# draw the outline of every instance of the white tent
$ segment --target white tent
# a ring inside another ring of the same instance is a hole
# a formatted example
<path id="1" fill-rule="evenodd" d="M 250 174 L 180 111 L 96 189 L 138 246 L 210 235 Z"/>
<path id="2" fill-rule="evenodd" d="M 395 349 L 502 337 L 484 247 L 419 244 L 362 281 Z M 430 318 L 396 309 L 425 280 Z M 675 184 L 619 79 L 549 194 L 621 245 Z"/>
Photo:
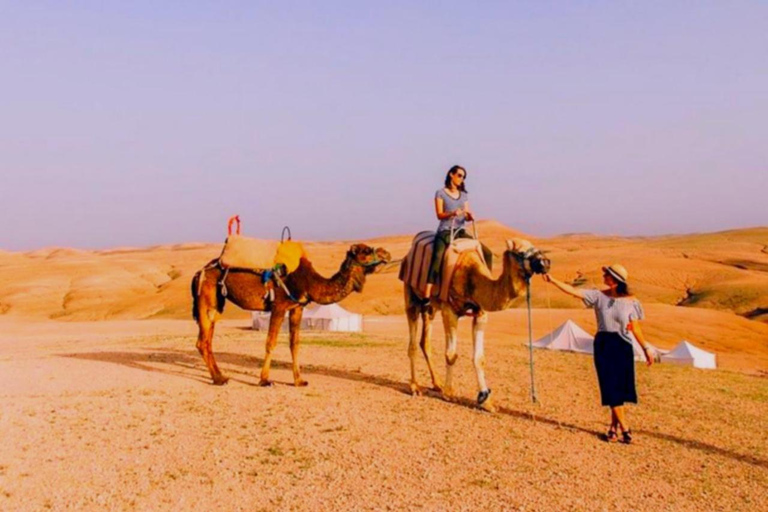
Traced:
<path id="1" fill-rule="evenodd" d="M 594 351 L 594 336 L 585 331 L 573 321 L 568 320 L 551 333 L 546 335 L 533 343 L 533 347 L 555 350 L 560 350 L 592 354 Z M 638 342 L 633 338 L 633 344 L 634 359 L 637 361 L 645 361 L 644 351 Z M 649 344 L 653 352 L 659 352 L 655 346 Z"/>
<path id="2" fill-rule="evenodd" d="M 687 341 L 683 340 L 673 349 L 669 352 L 661 356 L 661 361 L 664 362 L 686 365 L 690 365 L 697 368 L 716 369 L 716 357 L 714 353 L 710 353 L 695 346 Z"/>
<path id="3" fill-rule="evenodd" d="M 347 311 L 337 304 L 329 305 L 317 305 L 307 308 L 304 313 L 302 321 L 302 329 L 333 331 L 356 332 L 362 332 L 362 315 L 352 313 Z"/>
<path id="4" fill-rule="evenodd" d="M 262 331 L 268 331 L 271 313 L 267 312 L 253 311 L 252 314 L 252 329 Z M 280 330 L 287 331 L 289 328 L 289 324 L 287 320 L 287 313 Z"/>
<path id="5" fill-rule="evenodd" d="M 593 353 L 593 336 L 588 333 L 571 320 L 568 320 L 551 333 L 544 336 L 533 343 L 533 347 L 555 350 L 561 350 L 585 353 Z"/>

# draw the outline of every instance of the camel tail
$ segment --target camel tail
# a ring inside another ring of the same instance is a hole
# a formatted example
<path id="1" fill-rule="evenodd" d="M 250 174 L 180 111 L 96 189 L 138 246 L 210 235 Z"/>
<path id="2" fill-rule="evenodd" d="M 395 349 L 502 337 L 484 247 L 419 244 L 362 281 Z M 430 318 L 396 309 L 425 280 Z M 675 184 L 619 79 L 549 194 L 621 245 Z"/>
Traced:
<path id="1" fill-rule="evenodd" d="M 196 322 L 199 322 L 199 306 L 200 294 L 201 296 L 205 269 L 202 269 L 195 273 L 191 282 L 191 292 L 193 300 L 192 307 L 192 315 Z M 222 292 L 222 284 L 217 282 L 216 285 L 216 310 L 221 314 L 223 312 L 226 301 L 226 299 Z"/>

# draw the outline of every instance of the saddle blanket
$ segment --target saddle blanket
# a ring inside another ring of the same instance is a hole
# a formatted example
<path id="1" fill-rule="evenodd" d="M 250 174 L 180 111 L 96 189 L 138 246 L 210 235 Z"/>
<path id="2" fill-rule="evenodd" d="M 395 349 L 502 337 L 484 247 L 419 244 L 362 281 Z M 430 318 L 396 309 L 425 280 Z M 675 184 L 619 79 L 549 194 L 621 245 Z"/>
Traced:
<path id="1" fill-rule="evenodd" d="M 434 246 L 435 232 L 425 231 L 417 234 L 408 253 L 401 266 L 399 279 L 405 283 L 409 284 L 416 295 L 421 298 L 425 298 L 425 293 L 429 269 Z M 481 260 L 485 263 L 481 245 L 478 240 L 461 238 L 456 240 L 445 250 L 438 279 L 433 289 L 433 295 L 437 294 L 442 301 L 447 301 L 451 282 L 458 262 L 469 253 L 476 252 Z"/>
<path id="2" fill-rule="evenodd" d="M 301 243 L 289 240 L 281 242 L 257 239 L 235 234 L 226 239 L 225 244 L 219 259 L 220 264 L 226 268 L 240 268 L 256 270 L 271 269 L 277 265 L 285 265 L 287 274 L 293 272 L 299 265 L 300 259 L 308 256 Z"/>

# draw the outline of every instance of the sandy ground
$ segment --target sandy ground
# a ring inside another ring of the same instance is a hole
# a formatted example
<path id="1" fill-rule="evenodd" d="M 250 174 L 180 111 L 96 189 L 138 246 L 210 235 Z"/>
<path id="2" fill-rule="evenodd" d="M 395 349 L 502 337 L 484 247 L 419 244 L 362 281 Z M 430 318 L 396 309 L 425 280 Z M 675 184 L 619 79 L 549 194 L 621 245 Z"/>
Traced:
<path id="1" fill-rule="evenodd" d="M 436 396 L 412 397 L 407 394 L 406 328 L 402 316 L 367 317 L 365 334 L 340 335 L 304 333 L 301 357 L 309 388 L 292 387 L 287 344 L 281 337 L 272 376 L 278 383 L 271 388 L 256 387 L 265 335 L 246 329 L 244 321 L 228 321 L 219 327 L 214 343 L 219 363 L 232 380 L 224 388 L 211 385 L 203 363 L 194 346 L 196 331 L 192 321 L 158 320 L 81 323 L 29 322 L 0 317 L 0 437 L 0 510 L 542 510 L 759 510 L 768 502 L 768 447 L 764 426 L 768 413 L 768 379 L 725 370 L 707 371 L 663 365 L 637 369 L 641 404 L 629 410 L 638 442 L 630 446 L 603 443 L 598 437 L 606 425 L 589 356 L 536 351 L 536 382 L 541 403 L 530 404 L 528 362 L 521 311 L 493 314 L 487 338 L 487 376 L 500 412 L 491 416 L 472 407 L 476 392 L 467 321 L 462 319 L 457 385 L 462 401 L 450 404 Z M 435 351 L 442 374 L 442 334 L 438 328 Z M 422 383 L 427 383 L 424 363 L 420 361 Z"/>

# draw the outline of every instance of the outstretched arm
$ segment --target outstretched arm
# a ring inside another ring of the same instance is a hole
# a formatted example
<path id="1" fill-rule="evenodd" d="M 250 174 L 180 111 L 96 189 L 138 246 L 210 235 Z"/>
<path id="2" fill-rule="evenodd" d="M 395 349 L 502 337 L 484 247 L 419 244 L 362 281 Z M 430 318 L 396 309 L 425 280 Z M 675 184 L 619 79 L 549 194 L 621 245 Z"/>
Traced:
<path id="1" fill-rule="evenodd" d="M 652 351 L 647 341 L 644 336 L 638 320 L 631 320 L 628 326 L 628 330 L 632 332 L 639 343 L 643 349 L 646 360 L 647 365 L 650 366 L 653 364 L 653 356 Z"/>
<path id="2" fill-rule="evenodd" d="M 543 278 L 545 281 L 553 284 L 559 289 L 565 293 L 577 298 L 582 299 L 585 297 L 582 291 L 575 288 L 574 287 L 556 279 L 548 274 L 544 274 Z"/>

